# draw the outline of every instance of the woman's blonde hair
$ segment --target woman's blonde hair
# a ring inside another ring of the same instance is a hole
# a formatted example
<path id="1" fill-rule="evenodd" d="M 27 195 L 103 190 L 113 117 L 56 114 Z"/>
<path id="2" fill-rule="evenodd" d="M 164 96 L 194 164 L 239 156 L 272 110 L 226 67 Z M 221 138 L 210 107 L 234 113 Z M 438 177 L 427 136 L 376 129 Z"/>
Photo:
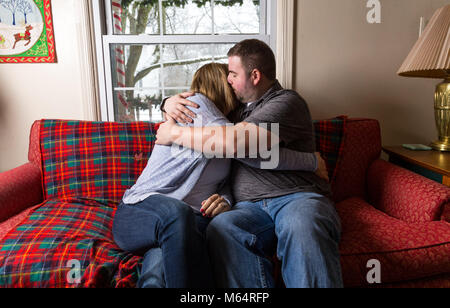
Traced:
<path id="1" fill-rule="evenodd" d="M 191 86 L 191 91 L 193 92 L 202 94 L 215 103 L 216 107 L 225 115 L 227 115 L 235 108 L 237 103 L 235 95 L 227 80 L 228 72 L 228 67 L 226 64 L 216 63 L 209 63 L 198 69 L 193 78 Z"/>

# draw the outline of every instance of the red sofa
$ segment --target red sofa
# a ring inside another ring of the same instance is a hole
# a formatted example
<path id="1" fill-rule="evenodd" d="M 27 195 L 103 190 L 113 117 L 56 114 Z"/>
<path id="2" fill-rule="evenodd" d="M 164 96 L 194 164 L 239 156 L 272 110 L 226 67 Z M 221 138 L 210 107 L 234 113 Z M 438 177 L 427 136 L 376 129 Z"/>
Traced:
<path id="1" fill-rule="evenodd" d="M 122 251 L 112 241 L 111 227 L 115 209 L 125 189 L 133 184 L 145 166 L 153 145 L 157 125 L 140 122 L 136 124 L 41 120 L 34 123 L 31 130 L 28 163 L 15 169 L 0 174 L 0 287 L 135 287 L 141 258 Z M 450 188 L 432 181 L 380 159 L 381 143 L 379 122 L 369 119 L 344 119 L 339 147 L 334 149 L 332 180 L 333 197 L 342 222 L 341 259 L 345 287 L 450 287 Z"/>

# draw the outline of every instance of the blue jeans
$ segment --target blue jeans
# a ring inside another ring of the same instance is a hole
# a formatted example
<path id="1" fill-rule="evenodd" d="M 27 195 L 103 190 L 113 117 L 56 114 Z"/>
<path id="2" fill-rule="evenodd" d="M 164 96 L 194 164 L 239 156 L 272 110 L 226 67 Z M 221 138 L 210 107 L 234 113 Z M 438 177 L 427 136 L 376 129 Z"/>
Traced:
<path id="1" fill-rule="evenodd" d="M 191 207 L 182 201 L 161 195 L 153 195 L 135 205 L 119 204 L 113 222 L 113 231 L 114 241 L 122 250 L 143 256 L 142 267 L 137 287 L 146 287 L 155 286 L 154 282 L 161 283 L 162 273 L 165 286 L 172 288 L 209 288 L 213 286 L 212 274 L 204 234 L 199 229 L 205 229 L 209 220 L 194 212 Z"/>
<path id="2" fill-rule="evenodd" d="M 282 262 L 282 274 L 285 285 L 289 288 L 312 287 L 343 287 L 338 246 L 340 239 L 340 221 L 333 204 L 327 197 L 311 192 L 301 192 L 275 198 L 267 199 L 257 202 L 241 202 L 235 205 L 231 211 L 221 214 L 212 220 L 207 229 L 207 240 L 216 283 L 219 287 L 246 288 L 274 288 L 273 267 L 270 259 L 276 251 L 278 257 Z"/>

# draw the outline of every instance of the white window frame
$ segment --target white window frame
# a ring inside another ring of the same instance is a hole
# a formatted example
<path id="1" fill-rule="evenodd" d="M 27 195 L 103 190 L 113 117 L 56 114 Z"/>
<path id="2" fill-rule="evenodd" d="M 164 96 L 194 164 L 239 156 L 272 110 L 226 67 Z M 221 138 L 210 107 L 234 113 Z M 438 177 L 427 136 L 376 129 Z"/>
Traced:
<path id="1" fill-rule="evenodd" d="M 115 121 L 114 116 L 114 92 L 112 80 L 111 53 L 110 45 L 115 44 L 216 44 L 234 44 L 246 39 L 258 39 L 267 43 L 276 54 L 277 34 L 276 30 L 277 26 L 276 20 L 277 18 L 277 0 L 261 0 L 260 34 L 256 35 L 165 35 L 161 34 L 157 35 L 121 35 L 113 34 L 112 27 L 111 9 L 110 0 L 94 0 L 92 3 L 94 18 L 94 24 L 96 47 L 99 85 L 100 114 L 102 121 Z"/>

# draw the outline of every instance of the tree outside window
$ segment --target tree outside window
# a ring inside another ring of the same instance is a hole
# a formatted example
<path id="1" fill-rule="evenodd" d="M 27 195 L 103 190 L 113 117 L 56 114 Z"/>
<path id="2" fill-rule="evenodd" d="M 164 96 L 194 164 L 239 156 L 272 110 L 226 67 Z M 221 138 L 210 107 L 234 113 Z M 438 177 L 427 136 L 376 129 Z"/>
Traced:
<path id="1" fill-rule="evenodd" d="M 235 38 L 260 36 L 265 29 L 262 24 L 261 8 L 265 6 L 266 1 L 242 0 L 140 0 L 109 0 L 106 9 L 110 11 L 111 20 L 107 21 L 109 25 L 111 42 L 106 47 L 109 53 L 111 78 L 110 77 L 115 121 L 137 121 L 141 120 L 157 122 L 163 120 L 159 107 L 163 97 L 189 90 L 193 75 L 200 66 L 209 62 L 227 62 L 226 54 L 235 42 Z M 196 39 L 203 42 L 195 43 Z"/>

